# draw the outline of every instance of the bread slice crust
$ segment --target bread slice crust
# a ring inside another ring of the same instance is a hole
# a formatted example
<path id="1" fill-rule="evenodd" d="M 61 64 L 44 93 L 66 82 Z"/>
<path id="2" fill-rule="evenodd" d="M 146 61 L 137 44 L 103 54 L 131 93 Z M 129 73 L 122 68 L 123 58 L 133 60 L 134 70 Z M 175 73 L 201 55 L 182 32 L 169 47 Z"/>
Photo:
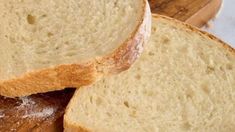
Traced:
<path id="1" fill-rule="evenodd" d="M 60 65 L 50 68 L 42 69 L 28 72 L 18 77 L 12 78 L 14 79 L 0 81 L 0 95 L 8 97 L 14 97 L 25 96 L 38 93 L 41 93 L 63 89 L 67 87 L 73 87 L 78 88 L 78 87 L 90 84 L 94 82 L 103 76 L 110 74 L 118 73 L 125 70 L 129 68 L 139 56 L 143 50 L 143 46 L 147 41 L 150 35 L 151 29 L 151 15 L 150 8 L 148 4 L 147 0 L 143 0 L 144 2 L 142 9 L 141 20 L 139 20 L 138 26 L 126 41 L 112 53 L 108 54 L 104 56 L 95 58 L 91 60 L 85 62 L 81 62 L 73 64 L 66 64 Z"/>

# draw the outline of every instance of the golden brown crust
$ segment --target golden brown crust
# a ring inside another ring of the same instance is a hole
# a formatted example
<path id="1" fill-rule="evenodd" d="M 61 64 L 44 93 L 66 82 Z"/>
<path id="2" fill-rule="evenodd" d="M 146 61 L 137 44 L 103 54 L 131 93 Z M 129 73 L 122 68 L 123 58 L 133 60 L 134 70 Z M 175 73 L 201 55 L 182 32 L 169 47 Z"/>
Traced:
<path id="1" fill-rule="evenodd" d="M 64 122 L 64 132 L 91 132 L 91 130 L 89 130 L 86 128 L 81 126 L 77 126 L 77 125 Z"/>
<path id="2" fill-rule="evenodd" d="M 36 93 L 41 93 L 45 92 L 58 90 L 62 89 L 66 87 L 77 87 L 90 84 L 90 83 L 94 82 L 97 76 L 96 71 L 95 64 L 91 63 L 87 63 L 87 64 L 80 65 L 76 64 L 67 65 L 63 65 L 48 69 L 46 69 L 29 73 L 20 78 L 10 80 L 6 81 L 0 83 L 0 94 L 9 97 L 23 96 Z"/>
<path id="3" fill-rule="evenodd" d="M 131 37 L 124 42 L 124 44 L 117 49 L 116 48 L 115 52 L 102 58 L 103 59 L 97 59 L 97 63 L 99 68 L 101 68 L 97 71 L 101 71 L 103 75 L 104 74 L 112 74 L 119 73 L 123 71 L 128 69 L 135 61 L 143 51 L 144 47 L 144 44 L 146 44 L 151 33 L 151 22 L 152 24 L 151 18 L 152 20 L 150 8 L 147 1 L 145 0 L 143 0 L 144 2 L 142 9 L 144 13 L 143 13 L 141 18 L 142 18 L 139 22 L 138 27 L 131 35 Z"/>
<path id="4" fill-rule="evenodd" d="M 147 1 L 143 0 L 145 4 L 143 6 L 143 12 L 142 17 L 143 19 L 139 21 L 139 24 L 136 29 L 126 41 L 112 53 L 107 55 L 103 57 L 97 58 L 86 63 L 74 64 L 62 65 L 51 68 L 44 69 L 27 73 L 17 78 L 0 82 L 0 95 L 9 97 L 13 97 L 24 96 L 39 93 L 41 93 L 63 89 L 66 87 L 78 87 L 91 84 L 92 83 L 104 75 L 118 73 L 129 68 L 143 50 L 143 46 L 147 41 L 150 35 L 151 27 L 151 15 L 149 7 Z"/>

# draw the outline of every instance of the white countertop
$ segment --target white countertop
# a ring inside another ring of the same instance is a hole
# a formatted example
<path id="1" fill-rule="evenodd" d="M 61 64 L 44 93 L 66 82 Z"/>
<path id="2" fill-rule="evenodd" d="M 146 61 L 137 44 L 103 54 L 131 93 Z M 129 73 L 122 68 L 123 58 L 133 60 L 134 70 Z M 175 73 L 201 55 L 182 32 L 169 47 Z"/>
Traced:
<path id="1" fill-rule="evenodd" d="M 205 30 L 209 32 L 218 37 L 229 44 L 233 47 L 235 48 L 235 0 L 223 0 L 223 4 L 221 9 L 216 18 L 210 22 L 211 27 L 207 28 L 203 27 L 203 30 Z"/>

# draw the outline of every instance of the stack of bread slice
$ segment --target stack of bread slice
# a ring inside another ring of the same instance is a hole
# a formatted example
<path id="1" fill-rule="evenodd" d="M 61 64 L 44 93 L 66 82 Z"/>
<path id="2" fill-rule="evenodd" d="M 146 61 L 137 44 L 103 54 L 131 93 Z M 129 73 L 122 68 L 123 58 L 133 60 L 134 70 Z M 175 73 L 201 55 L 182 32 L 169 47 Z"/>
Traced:
<path id="1" fill-rule="evenodd" d="M 48 14 L 56 13 L 51 17 L 41 20 L 36 9 L 43 0 L 31 7 L 37 15 L 33 12 L 27 16 L 28 23 L 14 23 L 13 26 L 24 27 L 20 36 L 24 38 L 22 41 L 14 40 L 23 45 L 17 45 L 11 41 L 11 36 L 17 36 L 21 32 L 9 32 L 13 30 L 12 25 L 7 25 L 2 32 L 8 36 L 1 39 L 5 44 L 1 50 L 2 59 L 0 64 L 1 69 L 0 95 L 14 97 L 62 89 L 66 87 L 74 87 L 78 88 L 67 106 L 64 118 L 64 129 L 68 132 L 118 132 L 122 131 L 133 132 L 169 132 L 174 131 L 178 132 L 187 131 L 199 132 L 203 131 L 224 132 L 235 131 L 235 50 L 231 47 L 215 37 L 194 27 L 170 18 L 158 15 L 152 15 L 152 21 L 147 1 L 143 0 L 127 1 L 123 0 L 99 1 L 81 1 L 70 0 L 66 3 L 61 2 L 50 3 L 44 8 L 51 8 L 57 4 L 63 4 L 64 8 L 58 8 L 59 12 L 48 11 Z M 51 25 L 51 30 L 45 40 L 36 35 L 45 33 L 43 27 L 40 22 Z M 32 3 L 19 3 L 14 5 L 20 8 Z M 22 51 L 16 59 L 10 57 L 17 51 Z M 11 15 L 8 19 L 4 19 L 3 24 L 15 19 Z M 62 14 L 68 11 L 72 11 L 64 19 Z M 150 33 L 150 26 L 152 30 L 150 40 L 146 44 Z M 12 52 L 4 52 L 8 49 L 12 49 Z M 114 9 L 108 9 L 111 4 Z M 59 50 L 52 50 L 58 46 Z M 7 5 L 11 2 L 2 2 Z"/>

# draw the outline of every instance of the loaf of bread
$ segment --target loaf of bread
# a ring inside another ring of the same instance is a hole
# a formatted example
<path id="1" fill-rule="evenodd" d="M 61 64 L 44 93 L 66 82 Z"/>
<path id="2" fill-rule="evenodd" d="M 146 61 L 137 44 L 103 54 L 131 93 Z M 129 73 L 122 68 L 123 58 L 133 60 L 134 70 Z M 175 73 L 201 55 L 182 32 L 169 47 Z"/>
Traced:
<path id="1" fill-rule="evenodd" d="M 56 132 L 63 132 L 63 117 L 65 109 L 74 92 L 74 89 L 68 89 L 64 90 L 40 94 L 37 94 L 29 96 L 17 98 L 8 98 L 1 96 L 0 97 L 0 132 Z"/>
<path id="2" fill-rule="evenodd" d="M 235 50 L 213 36 L 199 30 L 190 26 L 172 19 L 161 16 L 154 16 L 152 26 L 152 34 L 151 39 L 140 59 L 128 70 L 116 76 L 111 76 L 103 79 L 97 83 L 87 87 L 82 87 L 78 89 L 68 105 L 64 119 L 65 132 L 71 132 L 75 131 L 84 132 L 157 132 L 182 132 L 186 131 L 199 132 L 230 132 L 235 131 Z"/>
<path id="3" fill-rule="evenodd" d="M 90 84 L 102 76 L 105 75 L 117 73 L 126 69 L 132 64 L 142 51 L 142 47 L 150 34 L 151 26 L 151 18 L 149 6 L 147 0 L 117 0 L 40 0 L 5 0 L 0 3 L 0 39 L 1 43 L 0 54 L 0 95 L 11 97 L 28 95 L 32 94 L 57 90 L 67 87 L 77 87 Z"/>

